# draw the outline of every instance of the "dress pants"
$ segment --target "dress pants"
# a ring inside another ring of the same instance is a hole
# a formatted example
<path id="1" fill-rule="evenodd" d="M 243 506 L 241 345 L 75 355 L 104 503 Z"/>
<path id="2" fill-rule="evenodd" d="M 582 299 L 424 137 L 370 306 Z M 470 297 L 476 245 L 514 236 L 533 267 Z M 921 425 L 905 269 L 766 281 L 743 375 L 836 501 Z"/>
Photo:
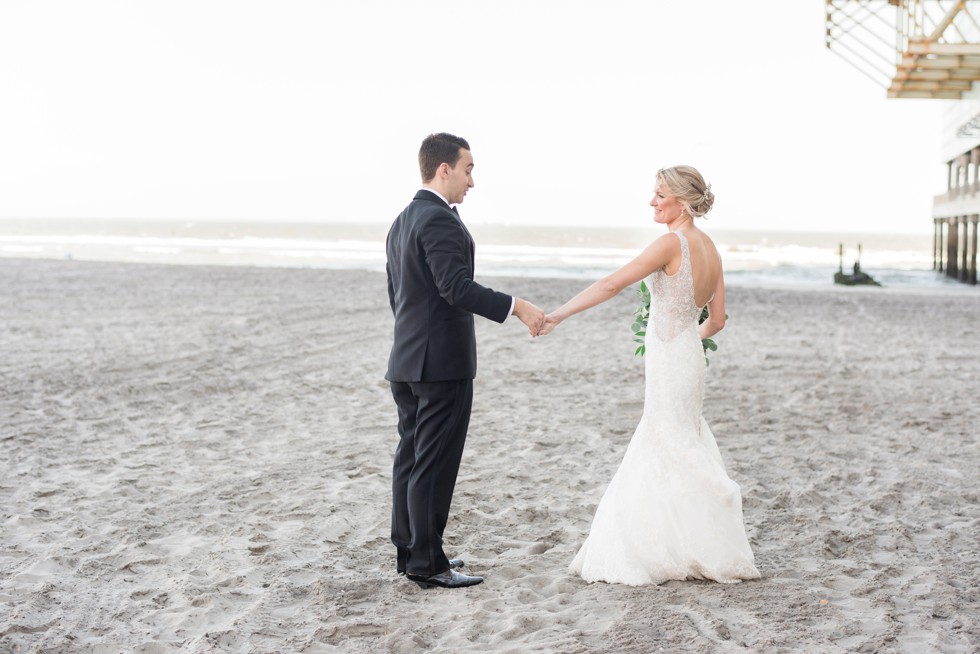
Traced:
<path id="1" fill-rule="evenodd" d="M 441 547 L 469 423 L 473 393 L 473 380 L 456 380 L 443 382 L 391 382 L 391 389 L 397 407 L 399 442 L 396 449 L 393 467 L 393 503 L 391 527 L 391 538 L 397 550 L 397 571 L 426 577 L 449 570 L 448 558 Z"/>

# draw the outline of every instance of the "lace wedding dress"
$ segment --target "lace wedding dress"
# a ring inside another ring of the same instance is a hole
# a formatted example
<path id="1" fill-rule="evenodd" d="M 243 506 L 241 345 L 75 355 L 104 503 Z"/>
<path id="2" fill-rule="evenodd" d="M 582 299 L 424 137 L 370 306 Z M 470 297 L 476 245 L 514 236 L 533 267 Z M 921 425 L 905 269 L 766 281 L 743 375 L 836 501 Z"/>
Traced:
<path id="1" fill-rule="evenodd" d="M 675 232 L 682 245 L 682 263 L 673 277 L 660 270 L 650 276 L 651 306 L 646 336 L 645 371 L 646 378 L 644 411 L 622 461 L 599 504 L 588 536 L 568 569 L 590 582 L 601 581 L 633 585 L 658 584 L 668 580 L 705 579 L 728 583 L 760 577 L 744 529 L 739 486 L 729 478 L 713 435 L 701 415 L 706 365 L 697 327 L 701 309 L 695 305 L 689 248 L 683 233 Z"/>

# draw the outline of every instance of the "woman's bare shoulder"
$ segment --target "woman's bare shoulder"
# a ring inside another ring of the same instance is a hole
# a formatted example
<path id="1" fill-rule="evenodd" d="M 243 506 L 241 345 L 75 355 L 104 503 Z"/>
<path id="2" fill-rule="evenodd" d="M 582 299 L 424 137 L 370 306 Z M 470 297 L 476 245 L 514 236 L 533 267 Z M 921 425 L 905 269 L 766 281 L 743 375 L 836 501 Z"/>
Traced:
<path id="1" fill-rule="evenodd" d="M 669 231 L 655 239 L 647 246 L 646 250 L 652 250 L 667 251 L 673 253 L 679 253 L 681 249 L 680 240 L 674 232 Z"/>

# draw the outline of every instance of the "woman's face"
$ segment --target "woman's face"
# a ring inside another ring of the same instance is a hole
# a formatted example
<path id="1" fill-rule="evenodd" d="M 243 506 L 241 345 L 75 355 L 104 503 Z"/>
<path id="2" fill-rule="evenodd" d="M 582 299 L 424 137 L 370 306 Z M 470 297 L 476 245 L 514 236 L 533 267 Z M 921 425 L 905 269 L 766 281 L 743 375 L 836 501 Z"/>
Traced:
<path id="1" fill-rule="evenodd" d="M 683 206 L 664 184 L 659 184 L 656 189 L 653 198 L 650 203 L 655 212 L 654 216 L 655 222 L 662 224 L 670 224 L 679 218 L 683 210 Z"/>

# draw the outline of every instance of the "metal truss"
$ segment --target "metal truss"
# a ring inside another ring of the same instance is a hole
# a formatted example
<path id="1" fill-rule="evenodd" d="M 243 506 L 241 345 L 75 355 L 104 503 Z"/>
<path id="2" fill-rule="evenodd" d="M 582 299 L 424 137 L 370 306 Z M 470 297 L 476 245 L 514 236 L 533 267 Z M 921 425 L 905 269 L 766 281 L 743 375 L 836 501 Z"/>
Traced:
<path id="1" fill-rule="evenodd" d="M 980 0 L 826 0 L 826 46 L 886 90 L 889 98 L 962 99 L 980 77 Z"/>

